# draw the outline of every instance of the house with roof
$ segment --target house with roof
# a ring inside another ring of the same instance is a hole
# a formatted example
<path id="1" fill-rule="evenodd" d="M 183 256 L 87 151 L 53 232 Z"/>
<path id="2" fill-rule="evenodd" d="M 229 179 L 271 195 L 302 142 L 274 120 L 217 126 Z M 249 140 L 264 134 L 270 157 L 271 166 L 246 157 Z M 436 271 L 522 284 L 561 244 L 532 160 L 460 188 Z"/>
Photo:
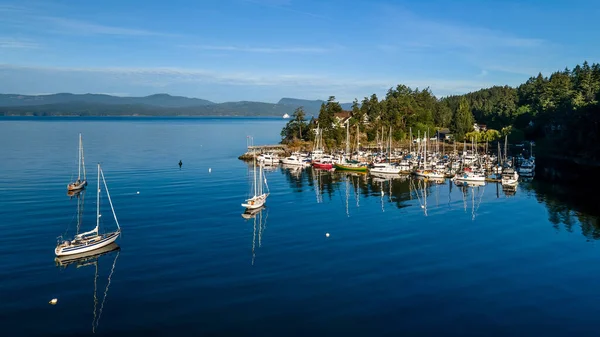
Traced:
<path id="1" fill-rule="evenodd" d="M 335 121 L 337 125 L 345 125 L 349 121 L 352 116 L 352 112 L 347 110 L 345 110 L 334 114 Z"/>
<path id="2" fill-rule="evenodd" d="M 436 131 L 435 137 L 440 140 L 448 140 L 452 139 L 453 136 L 451 132 L 448 128 L 441 128 Z"/>
<path id="3" fill-rule="evenodd" d="M 487 130 L 487 126 L 484 124 L 482 124 L 474 123 L 473 130 L 474 128 L 474 131 L 478 132 L 482 131 L 486 131 Z"/>

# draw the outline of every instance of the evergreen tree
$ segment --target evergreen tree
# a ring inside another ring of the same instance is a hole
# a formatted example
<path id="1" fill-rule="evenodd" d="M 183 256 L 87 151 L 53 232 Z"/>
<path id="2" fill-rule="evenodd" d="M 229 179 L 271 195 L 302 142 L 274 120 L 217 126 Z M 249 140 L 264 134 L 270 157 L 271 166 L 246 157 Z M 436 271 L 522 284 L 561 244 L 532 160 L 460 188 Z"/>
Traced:
<path id="1" fill-rule="evenodd" d="M 464 138 L 465 134 L 473 130 L 474 122 L 473 116 L 470 109 L 468 101 L 465 97 L 461 97 L 458 108 L 454 115 L 453 119 L 452 130 L 457 140 L 461 140 Z"/>

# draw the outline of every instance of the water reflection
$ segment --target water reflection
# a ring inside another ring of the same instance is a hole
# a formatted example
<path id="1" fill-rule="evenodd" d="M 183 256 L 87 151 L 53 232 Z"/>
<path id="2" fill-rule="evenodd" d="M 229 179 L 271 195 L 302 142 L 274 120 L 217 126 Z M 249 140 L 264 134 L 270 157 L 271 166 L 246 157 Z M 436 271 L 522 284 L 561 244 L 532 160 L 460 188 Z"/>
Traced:
<path id="1" fill-rule="evenodd" d="M 315 194 L 315 203 L 320 204 L 340 197 L 344 205 L 346 216 L 350 217 L 361 205 L 362 198 L 378 197 L 381 212 L 389 212 L 388 204 L 400 209 L 412 206 L 420 207 L 424 216 L 428 216 L 430 210 L 443 204 L 451 208 L 454 201 L 459 201 L 464 212 L 470 215 L 471 220 L 476 220 L 478 212 L 486 198 L 514 198 L 521 193 L 523 198 L 534 197 L 546 206 L 549 219 L 557 229 L 563 228 L 568 231 L 573 231 L 574 224 L 580 224 L 582 232 L 589 239 L 600 239 L 600 224 L 598 218 L 600 211 L 597 207 L 597 203 L 590 193 L 582 193 L 574 187 L 553 185 L 542 181 L 524 180 L 512 188 L 493 182 L 454 182 L 449 179 L 433 180 L 425 180 L 406 175 L 370 174 L 342 171 L 329 171 L 312 168 L 282 167 L 277 168 L 285 177 L 290 187 L 297 192 L 301 192 L 308 188 Z"/>
<path id="2" fill-rule="evenodd" d="M 242 217 L 247 220 L 253 219 L 253 228 L 252 251 L 252 259 L 251 264 L 254 265 L 256 254 L 256 249 L 262 247 L 262 235 L 266 228 L 267 221 L 268 215 L 268 210 L 264 205 L 260 208 L 252 210 L 248 210 L 242 214 Z M 256 243 L 258 238 L 258 244 Z"/>
<path id="3" fill-rule="evenodd" d="M 112 278 L 116 265 L 117 260 L 120 253 L 120 247 L 115 243 L 114 243 L 91 252 L 67 256 L 55 257 L 55 264 L 59 269 L 64 270 L 70 265 L 75 265 L 77 269 L 83 267 L 94 266 L 95 270 L 93 300 L 94 305 L 93 308 L 92 333 L 95 333 L 98 327 L 104 308 Z M 112 262 L 112 266 L 108 275 L 105 288 L 101 296 L 101 302 L 99 306 L 98 294 L 99 262 L 101 258 L 106 261 L 110 261 L 110 259 L 106 259 L 114 252 L 115 253 Z"/>
<path id="4" fill-rule="evenodd" d="M 598 203 L 595 195 L 598 191 L 591 188 L 563 185 L 543 183 L 538 181 L 532 181 L 526 184 L 521 184 L 523 189 L 529 192 L 535 192 L 535 196 L 538 201 L 545 204 L 548 214 L 548 219 L 557 231 L 563 229 L 569 232 L 574 232 L 574 226 L 579 226 L 583 235 L 590 240 L 596 240 L 600 239 L 600 227 Z"/>
<path id="5" fill-rule="evenodd" d="M 486 182 L 471 182 L 455 181 L 456 186 L 458 186 L 460 191 L 462 192 L 464 209 L 465 213 L 467 213 L 468 205 L 467 199 L 469 199 L 470 194 L 470 201 L 471 219 L 475 221 L 476 213 L 480 206 L 485 190 Z"/>

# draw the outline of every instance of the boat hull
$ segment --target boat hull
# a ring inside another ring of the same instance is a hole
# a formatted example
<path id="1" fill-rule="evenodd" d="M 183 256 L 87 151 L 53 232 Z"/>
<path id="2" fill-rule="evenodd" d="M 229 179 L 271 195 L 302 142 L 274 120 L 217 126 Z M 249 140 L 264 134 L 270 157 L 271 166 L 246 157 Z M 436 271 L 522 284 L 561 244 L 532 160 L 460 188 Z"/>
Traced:
<path id="1" fill-rule="evenodd" d="M 65 256 L 55 257 L 55 262 L 57 266 L 61 267 L 65 267 L 70 264 L 77 262 L 87 261 L 120 249 L 120 248 L 117 244 L 113 242 L 113 243 L 86 253 L 74 254 Z"/>
<path id="2" fill-rule="evenodd" d="M 367 172 L 367 167 L 365 166 L 353 166 L 341 164 L 335 164 L 334 167 L 338 170 L 354 171 L 359 172 Z"/>
<path id="3" fill-rule="evenodd" d="M 331 163 L 325 163 L 313 162 L 313 167 L 320 169 L 322 169 L 329 170 L 333 168 L 333 164 Z"/>
<path id="4" fill-rule="evenodd" d="M 249 210 L 252 210 L 257 209 L 263 207 L 266 202 L 266 197 L 267 199 L 268 194 L 263 194 L 263 195 L 252 197 L 254 198 L 248 199 L 247 198 L 246 203 L 242 204 L 242 207 L 244 207 Z"/>
<path id="5" fill-rule="evenodd" d="M 501 181 L 501 185 L 504 186 L 516 186 L 518 184 L 518 180 L 510 179 L 502 179 Z"/>
<path id="6" fill-rule="evenodd" d="M 399 168 L 385 167 L 376 167 L 369 170 L 371 173 L 380 174 L 386 174 L 391 175 L 396 174 L 400 174 L 401 170 Z"/>
<path id="7" fill-rule="evenodd" d="M 80 184 L 72 183 L 67 185 L 68 192 L 69 191 L 75 191 L 83 189 L 87 184 L 87 181 L 83 180 Z"/>
<path id="8" fill-rule="evenodd" d="M 455 178 L 455 180 L 459 181 L 468 182 L 485 182 L 485 176 L 470 176 L 464 177 L 466 176 L 461 176 L 457 175 Z"/>
<path id="9" fill-rule="evenodd" d="M 431 171 L 429 171 L 417 170 L 416 172 L 415 170 L 415 175 L 419 177 L 429 178 L 434 179 L 443 179 L 445 178 L 443 173 L 439 173 Z"/>
<path id="10" fill-rule="evenodd" d="M 101 235 L 101 240 L 89 244 L 61 245 L 55 248 L 55 252 L 56 256 L 62 256 L 75 255 L 90 252 L 101 248 L 109 245 L 116 241 L 120 234 L 120 231 L 110 233 Z"/>

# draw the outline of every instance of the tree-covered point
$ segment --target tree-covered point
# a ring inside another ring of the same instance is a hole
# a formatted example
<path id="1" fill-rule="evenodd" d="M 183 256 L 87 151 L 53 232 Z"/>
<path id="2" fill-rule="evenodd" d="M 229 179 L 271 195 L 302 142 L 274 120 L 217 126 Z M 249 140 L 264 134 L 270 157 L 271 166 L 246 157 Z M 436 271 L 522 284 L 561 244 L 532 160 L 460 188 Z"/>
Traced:
<path id="1" fill-rule="evenodd" d="M 413 137 L 428 130 L 431 135 L 440 128 L 449 128 L 455 140 L 476 138 L 487 142 L 507 133 L 510 141 L 542 140 L 556 153 L 600 159 L 600 65 L 585 62 L 571 70 L 556 71 L 548 77 L 544 77 L 541 73 L 515 88 L 508 86 L 496 86 L 461 95 L 438 98 L 427 88 L 420 90 L 401 85 L 389 89 L 385 97 L 381 99 L 375 94 L 353 102 L 349 123 L 353 126 L 358 122 L 362 135 L 372 142 L 380 130 L 392 127 L 394 140 L 408 139 L 408 129 L 413 130 Z M 317 123 L 306 124 L 309 130 L 319 125 L 324 131 L 324 140 L 333 146 L 340 145 L 344 140 L 343 125 L 337 125 L 335 115 L 343 110 L 333 95 L 321 108 Z M 474 134 L 474 123 L 486 126 L 488 131 Z M 285 129 L 281 136 L 288 138 Z M 309 136 L 303 134 L 304 139 Z"/>

